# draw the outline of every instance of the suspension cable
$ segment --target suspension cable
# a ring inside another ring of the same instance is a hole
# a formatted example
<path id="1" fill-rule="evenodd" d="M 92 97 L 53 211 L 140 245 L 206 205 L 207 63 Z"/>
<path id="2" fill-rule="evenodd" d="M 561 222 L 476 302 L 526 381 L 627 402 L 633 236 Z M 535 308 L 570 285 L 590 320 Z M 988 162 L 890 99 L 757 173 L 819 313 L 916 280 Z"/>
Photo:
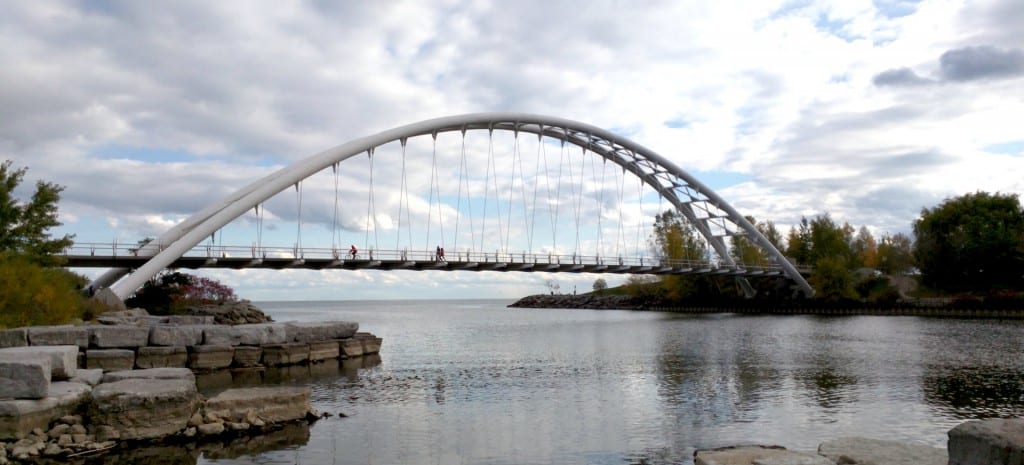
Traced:
<path id="1" fill-rule="evenodd" d="M 621 257 L 622 248 L 624 248 L 625 237 L 623 225 L 623 212 L 624 208 L 623 204 L 624 200 L 624 189 L 626 169 L 623 165 L 622 172 L 619 184 L 618 197 L 618 207 L 619 217 L 617 234 L 616 253 L 617 257 Z"/>
<path id="2" fill-rule="evenodd" d="M 433 131 L 432 136 L 433 141 L 432 158 L 432 163 L 430 185 L 430 192 L 428 204 L 428 217 L 426 233 L 426 241 L 425 250 L 430 250 L 430 233 L 432 221 L 434 187 L 437 173 L 436 170 L 436 159 L 437 133 Z"/>
<path id="3" fill-rule="evenodd" d="M 493 140 L 489 138 L 488 155 L 485 165 L 484 199 L 481 223 L 480 252 L 486 253 L 486 249 L 484 247 L 484 241 L 486 234 L 486 228 L 487 220 L 486 213 L 487 211 L 488 197 L 490 189 L 491 160 L 493 156 Z"/>
<path id="4" fill-rule="evenodd" d="M 337 231 L 339 199 L 339 166 L 337 162 L 332 165 L 334 186 L 334 199 L 332 225 L 332 253 L 337 255 L 337 250 L 339 246 L 338 241 L 339 239 Z"/>
<path id="5" fill-rule="evenodd" d="M 453 249 L 457 252 L 457 247 L 459 236 L 461 213 L 461 199 L 464 175 L 466 168 L 466 150 L 465 131 L 463 131 L 461 144 L 459 168 L 459 174 L 457 194 L 456 220 L 453 243 Z M 471 196 L 469 193 L 468 179 L 467 181 L 467 204 L 470 214 L 471 246 L 475 236 L 473 232 L 472 217 Z"/>
<path id="6" fill-rule="evenodd" d="M 302 224 L 302 181 L 300 181 L 295 184 L 295 188 L 297 193 L 297 231 L 296 254 L 300 248 L 301 250 L 302 244 L 301 228 Z M 298 258 L 297 256 L 294 258 Z"/>
<path id="7" fill-rule="evenodd" d="M 530 252 L 533 253 L 533 249 L 532 247 L 536 221 L 536 206 L 538 194 L 540 173 L 541 160 L 543 149 L 541 130 L 538 134 L 538 138 L 537 159 L 535 165 L 534 190 L 533 195 L 533 199 L 531 207 L 531 216 L 530 229 L 528 233 L 528 242 L 530 246 Z M 545 179 L 547 176 L 545 172 Z"/>
<path id="8" fill-rule="evenodd" d="M 495 158 L 493 154 L 493 128 L 489 128 L 489 156 L 491 167 L 491 171 L 493 175 L 493 184 L 495 195 L 495 204 L 498 232 L 499 248 L 502 248 L 501 239 L 503 226 L 501 209 L 500 192 L 498 185 L 498 174 L 497 174 Z M 485 184 L 485 191 L 487 187 Z"/>
<path id="9" fill-rule="evenodd" d="M 401 174 L 399 198 L 399 206 L 396 236 L 396 250 L 401 250 L 400 241 L 402 221 L 403 205 L 403 200 L 405 203 L 405 212 L 408 218 L 409 212 L 408 190 L 406 164 L 406 154 L 407 138 L 400 139 L 401 147 Z M 408 221 L 407 224 L 409 240 L 411 246 L 411 221 Z"/>

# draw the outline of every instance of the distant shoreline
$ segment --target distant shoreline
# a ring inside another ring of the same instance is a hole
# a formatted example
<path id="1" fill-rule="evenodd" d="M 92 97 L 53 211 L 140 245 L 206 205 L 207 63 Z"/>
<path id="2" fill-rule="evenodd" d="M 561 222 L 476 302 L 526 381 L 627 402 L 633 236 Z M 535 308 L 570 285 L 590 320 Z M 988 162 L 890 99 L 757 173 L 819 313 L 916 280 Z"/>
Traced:
<path id="1" fill-rule="evenodd" d="M 770 314 L 789 315 L 799 314 L 818 315 L 919 316 L 973 318 L 1024 319 L 1024 308 L 1009 308 L 1005 309 L 976 307 L 958 307 L 954 305 L 940 305 L 904 302 L 889 306 L 843 302 L 832 305 L 818 301 L 788 302 L 752 300 L 722 303 L 700 303 L 692 305 L 673 305 L 656 299 L 617 295 L 601 295 L 593 294 L 571 295 L 554 294 L 550 295 L 539 294 L 525 297 L 509 305 L 510 308 L 585 309 L 655 311 L 702 314 L 709 313 Z"/>

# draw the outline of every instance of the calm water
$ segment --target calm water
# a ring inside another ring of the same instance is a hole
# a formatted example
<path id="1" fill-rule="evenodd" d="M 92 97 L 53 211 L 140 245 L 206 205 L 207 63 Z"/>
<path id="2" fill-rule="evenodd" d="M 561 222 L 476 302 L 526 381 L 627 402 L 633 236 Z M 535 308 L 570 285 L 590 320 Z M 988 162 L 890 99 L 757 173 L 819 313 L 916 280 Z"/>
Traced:
<path id="1" fill-rule="evenodd" d="M 199 463 L 412 464 L 633 464 L 692 463 L 693 449 L 754 442 L 811 450 L 824 440 L 853 434 L 943 447 L 948 429 L 968 418 L 1024 415 L 1024 321 L 862 317 L 696 315 L 618 311 L 508 309 L 505 301 L 432 301 L 424 302 L 318 302 L 261 304 L 277 321 L 341 319 L 359 321 L 362 328 L 385 338 L 381 358 L 272 374 L 275 379 L 312 385 L 316 409 L 343 414 L 270 440 L 271 446 L 243 445 L 231 453 L 199 452 Z M 216 390 L 217 380 L 202 380 Z"/>

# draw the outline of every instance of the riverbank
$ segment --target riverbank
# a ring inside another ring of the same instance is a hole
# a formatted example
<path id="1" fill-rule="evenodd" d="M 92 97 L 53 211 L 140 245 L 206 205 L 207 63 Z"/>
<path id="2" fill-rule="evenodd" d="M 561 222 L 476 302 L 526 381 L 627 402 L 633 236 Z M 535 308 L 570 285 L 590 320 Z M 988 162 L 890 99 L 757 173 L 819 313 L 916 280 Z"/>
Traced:
<path id="1" fill-rule="evenodd" d="M 167 441 L 174 443 L 266 434 L 292 422 L 311 421 L 319 417 L 310 404 L 310 387 L 269 385 L 275 377 L 262 373 L 297 366 L 333 365 L 336 372 L 340 361 L 376 357 L 383 340 L 369 333 L 358 333 L 358 323 L 344 321 L 228 324 L 215 324 L 219 317 L 205 315 L 154 316 L 135 310 L 103 315 L 96 324 L 16 328 L 0 331 L 0 465 L 11 461 L 63 460 L 130 447 L 137 443 L 158 444 Z M 239 388 L 230 382 L 237 376 L 246 379 L 261 386 Z"/>
<path id="2" fill-rule="evenodd" d="M 843 302 L 834 304 L 820 301 L 736 301 L 717 304 L 696 304 L 691 306 L 671 304 L 660 299 L 617 295 L 584 294 L 580 295 L 540 294 L 525 297 L 508 306 L 516 308 L 583 309 L 605 309 L 691 313 L 790 314 L 825 315 L 919 316 L 940 317 L 1024 319 L 1024 308 L 988 308 L 973 306 L 960 306 L 955 303 L 928 301 L 895 303 L 888 305 Z"/>

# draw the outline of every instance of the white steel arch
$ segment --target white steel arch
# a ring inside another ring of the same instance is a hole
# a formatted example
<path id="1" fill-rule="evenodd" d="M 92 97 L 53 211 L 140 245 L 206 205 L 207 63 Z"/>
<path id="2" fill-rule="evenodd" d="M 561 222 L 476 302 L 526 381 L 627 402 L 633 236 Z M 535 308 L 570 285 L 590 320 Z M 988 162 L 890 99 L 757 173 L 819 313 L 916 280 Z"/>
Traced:
<path id="1" fill-rule="evenodd" d="M 149 279 L 170 265 L 183 254 L 225 225 L 287 188 L 337 163 L 385 144 L 418 136 L 469 130 L 502 130 L 530 133 L 565 141 L 593 152 L 631 172 L 665 198 L 697 228 L 726 265 L 734 265 L 723 238 L 729 236 L 744 236 L 764 250 L 803 291 L 809 297 L 815 293 L 796 268 L 755 227 L 711 189 L 664 157 L 633 141 L 592 125 L 562 118 L 534 114 L 493 112 L 468 114 L 431 119 L 395 128 L 351 141 L 307 158 L 256 181 L 211 205 L 175 226 L 139 250 L 138 255 L 151 257 L 146 264 L 129 274 L 127 269 L 111 269 L 91 284 L 93 289 L 109 288 L 119 299 L 124 300 Z M 745 281 L 741 281 L 749 295 L 753 291 Z"/>

